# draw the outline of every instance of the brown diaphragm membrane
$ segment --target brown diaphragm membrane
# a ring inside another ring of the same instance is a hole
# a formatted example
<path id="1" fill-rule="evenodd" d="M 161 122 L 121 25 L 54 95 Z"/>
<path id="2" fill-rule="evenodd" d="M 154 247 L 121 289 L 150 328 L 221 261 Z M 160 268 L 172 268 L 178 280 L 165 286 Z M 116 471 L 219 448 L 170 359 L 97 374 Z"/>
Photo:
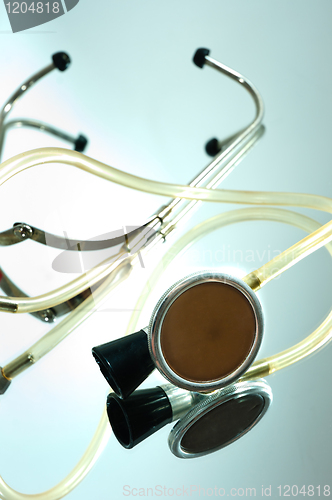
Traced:
<path id="1" fill-rule="evenodd" d="M 249 394 L 227 401 L 212 409 L 196 421 L 187 431 L 184 435 L 181 441 L 181 449 L 188 453 L 202 453 L 215 450 L 222 447 L 230 443 L 238 438 L 248 430 L 255 422 L 261 413 L 264 407 L 264 398 L 256 394 Z"/>
<path id="2" fill-rule="evenodd" d="M 184 379 L 194 382 L 205 382 L 219 380 L 231 374 L 243 364 L 251 350 L 256 337 L 257 322 L 253 307 L 247 297 L 239 290 L 233 286 L 226 283 L 216 282 L 208 282 L 195 285 L 184 292 L 170 305 L 162 324 L 160 338 L 162 352 L 166 362 L 175 373 Z"/>

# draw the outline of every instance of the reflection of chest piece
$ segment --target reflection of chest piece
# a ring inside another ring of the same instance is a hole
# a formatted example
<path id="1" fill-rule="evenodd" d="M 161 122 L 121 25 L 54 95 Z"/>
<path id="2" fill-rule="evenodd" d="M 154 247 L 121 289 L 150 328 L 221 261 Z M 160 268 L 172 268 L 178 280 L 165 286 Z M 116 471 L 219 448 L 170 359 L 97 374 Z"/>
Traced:
<path id="1" fill-rule="evenodd" d="M 169 446 L 174 455 L 180 458 L 193 458 L 212 453 L 232 443 L 241 437 L 254 427 L 266 412 L 272 401 L 272 392 L 268 385 L 262 381 L 241 382 L 234 385 L 229 388 L 218 391 L 212 395 L 204 397 L 202 401 L 187 412 L 182 419 L 178 421 L 169 434 Z"/>
<path id="2" fill-rule="evenodd" d="M 172 453 L 181 458 L 192 458 L 211 453 L 231 443 L 249 431 L 262 417 L 271 403 L 272 397 L 269 387 L 263 382 L 237 382 L 254 361 L 261 343 L 263 331 L 263 319 L 260 303 L 252 289 L 241 280 L 221 273 L 208 271 L 195 273 L 181 280 L 168 289 L 160 299 L 152 314 L 149 327 L 133 334 L 93 348 L 93 354 L 103 374 L 113 389 L 107 400 L 107 413 L 115 435 L 124 448 L 131 448 L 168 423 L 179 420 L 170 433 L 169 444 Z M 155 388 L 134 391 L 156 367 L 172 383 Z"/>
<path id="3" fill-rule="evenodd" d="M 179 420 L 170 432 L 168 442 L 172 453 L 180 458 L 194 458 L 212 453 L 234 442 L 253 428 L 260 420 L 266 412 L 272 401 L 272 391 L 264 381 L 247 381 L 237 383 L 208 395 L 186 391 L 170 384 L 148 389 L 135 391 L 129 398 L 123 400 L 111 392 L 107 399 L 107 413 L 115 436 L 124 448 L 132 448 L 167 424 L 173 421 Z"/>

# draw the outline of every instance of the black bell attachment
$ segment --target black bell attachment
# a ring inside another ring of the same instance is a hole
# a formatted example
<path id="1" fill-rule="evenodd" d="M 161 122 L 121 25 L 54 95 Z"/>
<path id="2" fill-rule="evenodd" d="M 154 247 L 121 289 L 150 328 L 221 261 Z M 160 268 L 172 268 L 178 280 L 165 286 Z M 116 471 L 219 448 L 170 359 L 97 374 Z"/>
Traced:
<path id="1" fill-rule="evenodd" d="M 147 336 L 144 330 L 140 331 L 105 344 L 93 348 L 92 353 L 98 364 L 102 373 L 113 390 L 120 398 L 126 398 L 148 377 L 155 367 L 149 352 Z"/>
<path id="2" fill-rule="evenodd" d="M 107 403 L 107 411 L 110 423 L 116 438 L 122 446 L 128 449 L 132 448 L 145 439 L 172 421 L 172 408 L 168 398 L 162 388 L 156 387 L 157 388 L 135 391 L 127 400 L 122 400 L 112 393 L 108 396 Z"/>

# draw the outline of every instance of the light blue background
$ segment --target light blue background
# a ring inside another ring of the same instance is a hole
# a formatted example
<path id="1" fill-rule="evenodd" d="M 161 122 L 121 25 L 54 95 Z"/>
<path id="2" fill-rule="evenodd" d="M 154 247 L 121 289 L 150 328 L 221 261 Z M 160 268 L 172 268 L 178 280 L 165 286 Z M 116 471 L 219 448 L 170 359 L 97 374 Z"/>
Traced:
<path id="1" fill-rule="evenodd" d="M 30 75 L 50 62 L 50 54 L 65 49 L 74 61 L 67 73 L 52 73 L 28 93 L 10 117 L 30 117 L 49 122 L 74 134 L 84 132 L 90 139 L 88 155 L 134 174 L 167 182 L 187 183 L 209 161 L 202 148 L 207 138 L 226 136 L 248 123 L 254 113 L 250 97 L 233 82 L 207 68 L 199 71 L 190 60 L 199 46 L 210 48 L 212 56 L 246 75 L 261 90 L 266 107 L 266 135 L 221 186 L 230 189 L 307 192 L 332 197 L 330 148 L 332 107 L 331 88 L 332 5 L 330 1 L 197 0 L 100 0 L 96 2 L 80 1 L 76 8 L 57 20 L 21 34 L 12 35 L 3 5 L 0 20 L 1 103 Z M 167 442 L 170 425 L 131 451 L 123 450 L 113 437 L 89 476 L 67 497 L 72 500 L 121 499 L 124 485 L 147 488 L 159 485 L 171 488 L 194 485 L 223 489 L 255 487 L 260 498 L 262 486 L 272 485 L 275 499 L 278 485 L 331 485 L 332 411 L 330 384 L 332 345 L 316 355 L 268 378 L 274 394 L 274 403 L 262 422 L 250 433 L 227 449 L 198 460 L 179 461 L 169 452 Z M 153 257 L 103 306 L 109 311 L 99 312 L 33 368 L 17 378 L 0 402 L 0 472 L 9 485 L 28 494 L 43 491 L 62 479 L 77 462 L 93 434 L 105 402 L 107 388 L 90 353 L 91 347 L 123 334 L 134 300 L 159 254 Z M 64 231 L 72 238 L 88 238 L 127 224 L 140 224 L 166 200 L 161 197 L 132 192 L 62 165 L 36 168 L 22 173 L 0 189 L 1 231 L 9 228 L 20 219 L 59 235 Z M 266 334 L 259 357 L 271 355 L 298 342 L 318 326 L 331 308 L 331 263 L 324 248 L 303 261 L 259 292 L 266 319 Z M 141 320 L 144 326 L 160 293 L 171 283 L 195 269 L 211 267 L 238 267 L 245 273 L 261 265 L 269 251 L 286 249 L 305 235 L 299 230 L 277 224 L 257 222 L 230 227 L 213 233 L 178 261 L 160 282 Z M 67 281 L 69 276 L 53 274 L 50 263 L 58 253 L 27 241 L 25 245 L 1 249 L 1 265 L 29 294 L 35 295 Z M 49 329 L 32 317 L 1 315 L 1 366 L 12 359 Z M 6 144 L 5 158 L 38 146 L 65 145 L 35 132 L 13 131 Z M 218 249 L 255 253 L 255 262 L 218 261 Z M 235 208 L 230 205 L 206 204 L 196 213 L 187 228 L 218 212 Z M 300 210 L 324 223 L 330 216 L 316 211 Z M 161 379 L 156 376 L 146 384 L 152 385 Z"/>

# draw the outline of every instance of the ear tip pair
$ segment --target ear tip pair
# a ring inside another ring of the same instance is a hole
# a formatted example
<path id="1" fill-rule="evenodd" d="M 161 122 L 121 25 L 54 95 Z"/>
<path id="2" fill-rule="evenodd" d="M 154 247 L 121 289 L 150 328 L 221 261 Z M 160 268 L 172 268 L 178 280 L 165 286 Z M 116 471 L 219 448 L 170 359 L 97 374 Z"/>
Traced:
<path id="1" fill-rule="evenodd" d="M 71 64 L 71 60 L 69 56 L 66 52 L 56 52 L 52 57 L 53 62 L 56 67 L 61 71 L 65 71 L 69 66 Z M 205 62 L 205 56 L 209 55 L 210 50 L 205 48 L 199 48 L 195 53 L 193 59 L 194 64 L 203 69 Z"/>

